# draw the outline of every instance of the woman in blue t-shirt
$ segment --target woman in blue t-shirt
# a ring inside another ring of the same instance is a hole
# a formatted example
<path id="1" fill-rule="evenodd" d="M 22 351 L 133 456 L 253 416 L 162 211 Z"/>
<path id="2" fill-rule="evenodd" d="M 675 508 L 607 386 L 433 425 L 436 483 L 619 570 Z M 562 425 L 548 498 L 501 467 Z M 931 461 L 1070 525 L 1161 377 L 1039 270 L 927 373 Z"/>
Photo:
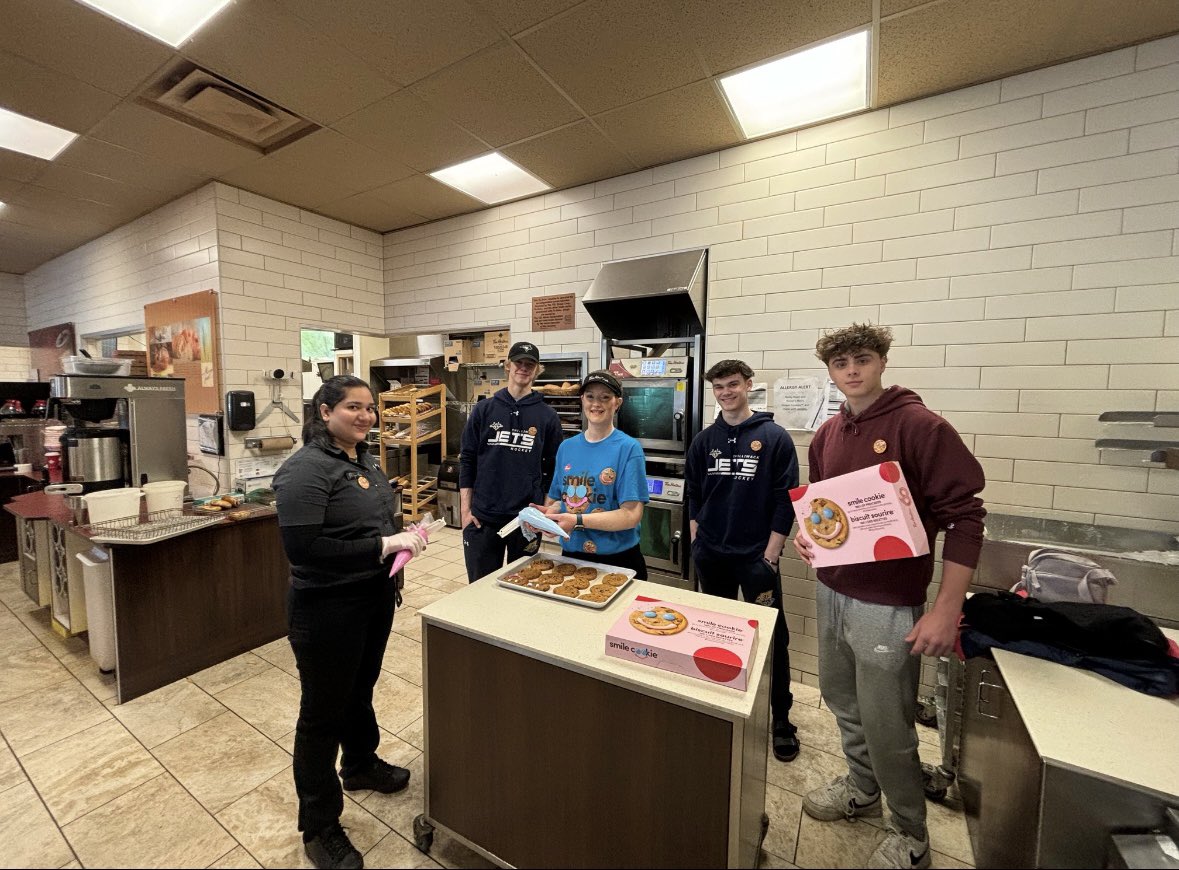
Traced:
<path id="1" fill-rule="evenodd" d="M 638 579 L 647 579 L 646 566 L 639 545 L 639 528 L 645 503 L 649 500 L 645 471 L 645 457 L 639 442 L 613 427 L 614 416 L 622 404 L 622 388 L 618 380 L 607 371 L 596 371 L 587 375 L 580 385 L 581 404 L 588 424 L 586 431 L 563 442 L 557 450 L 556 468 L 545 505 L 545 512 L 571 536 L 562 542 L 563 553 L 570 558 L 634 569 Z"/>

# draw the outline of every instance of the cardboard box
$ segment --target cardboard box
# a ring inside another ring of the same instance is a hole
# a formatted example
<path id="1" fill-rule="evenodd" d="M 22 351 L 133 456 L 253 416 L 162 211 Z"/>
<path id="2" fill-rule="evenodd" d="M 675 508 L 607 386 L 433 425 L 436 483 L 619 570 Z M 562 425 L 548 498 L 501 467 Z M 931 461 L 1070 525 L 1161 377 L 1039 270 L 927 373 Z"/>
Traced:
<path id="1" fill-rule="evenodd" d="M 484 342 L 482 338 L 474 338 L 469 341 L 470 351 L 470 362 L 476 364 L 485 362 L 484 355 Z"/>
<path id="2" fill-rule="evenodd" d="M 744 691 L 748 685 L 749 669 L 756 650 L 758 621 L 691 607 L 638 595 L 605 635 L 605 653 L 610 656 L 720 684 Z"/>
<path id="3" fill-rule="evenodd" d="M 793 489 L 790 493 L 799 528 L 814 545 L 814 567 L 820 567 L 862 563 L 919 556 L 929 553 L 929 541 L 919 518 L 900 466 L 897 462 L 884 462 L 861 470 Z"/>
<path id="4" fill-rule="evenodd" d="M 506 330 L 490 331 L 484 333 L 482 351 L 483 363 L 505 363 L 512 343 L 510 331 Z"/>
<path id="5" fill-rule="evenodd" d="M 476 381 L 472 388 L 471 395 L 472 401 L 476 401 L 481 398 L 486 398 L 492 396 L 502 388 L 505 384 L 503 379 L 493 378 Z"/>
<path id="6" fill-rule="evenodd" d="M 473 362 L 471 343 L 468 339 L 449 339 L 444 343 L 443 353 L 447 369 L 456 372 L 461 364 Z"/>

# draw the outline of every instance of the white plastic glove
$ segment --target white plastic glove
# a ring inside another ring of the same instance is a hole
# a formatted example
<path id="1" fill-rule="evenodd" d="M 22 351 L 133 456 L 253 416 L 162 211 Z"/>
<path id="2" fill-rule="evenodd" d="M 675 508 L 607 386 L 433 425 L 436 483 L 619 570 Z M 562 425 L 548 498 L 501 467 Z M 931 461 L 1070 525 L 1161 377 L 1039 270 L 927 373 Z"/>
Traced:
<path id="1" fill-rule="evenodd" d="M 410 550 L 415 558 L 426 548 L 425 542 L 417 532 L 411 531 L 404 531 L 394 535 L 382 537 L 382 546 L 381 557 L 382 561 L 395 552 L 402 550 Z"/>

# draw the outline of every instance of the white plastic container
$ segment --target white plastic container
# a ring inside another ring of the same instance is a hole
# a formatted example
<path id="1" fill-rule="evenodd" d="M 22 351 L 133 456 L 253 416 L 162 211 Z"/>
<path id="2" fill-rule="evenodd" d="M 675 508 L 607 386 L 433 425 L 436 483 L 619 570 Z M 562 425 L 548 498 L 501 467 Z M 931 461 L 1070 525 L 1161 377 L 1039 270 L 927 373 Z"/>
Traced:
<path id="1" fill-rule="evenodd" d="M 77 559 L 82 563 L 86 603 L 87 626 L 90 654 L 101 672 L 109 673 L 115 670 L 116 660 L 113 596 L 113 586 L 109 556 L 103 548 L 93 547 L 88 551 L 75 554 Z"/>
<path id="2" fill-rule="evenodd" d="M 183 497 L 187 485 L 186 481 L 170 480 L 144 483 L 141 487 L 146 497 L 146 509 L 148 513 L 165 510 L 180 510 L 183 506 Z"/>
<path id="3" fill-rule="evenodd" d="M 140 503 L 142 496 L 142 490 L 138 488 L 124 488 L 98 491 L 83 496 L 91 524 L 130 517 L 138 518 L 140 510 Z"/>

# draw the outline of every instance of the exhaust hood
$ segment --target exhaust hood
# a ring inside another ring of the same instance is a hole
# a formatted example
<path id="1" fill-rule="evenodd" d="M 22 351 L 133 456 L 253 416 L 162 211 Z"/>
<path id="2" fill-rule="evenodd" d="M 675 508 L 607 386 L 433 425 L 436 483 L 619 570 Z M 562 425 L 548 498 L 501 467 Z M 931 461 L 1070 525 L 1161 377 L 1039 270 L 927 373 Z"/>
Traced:
<path id="1" fill-rule="evenodd" d="M 700 334 L 704 331 L 707 270 L 707 248 L 701 248 L 645 257 L 614 261 L 603 265 L 582 299 L 582 303 L 605 338 L 673 338 Z"/>
<path id="2" fill-rule="evenodd" d="M 370 369 L 400 368 L 429 365 L 432 359 L 443 356 L 443 335 L 405 335 L 390 337 L 389 358 L 375 359 L 370 362 Z"/>

